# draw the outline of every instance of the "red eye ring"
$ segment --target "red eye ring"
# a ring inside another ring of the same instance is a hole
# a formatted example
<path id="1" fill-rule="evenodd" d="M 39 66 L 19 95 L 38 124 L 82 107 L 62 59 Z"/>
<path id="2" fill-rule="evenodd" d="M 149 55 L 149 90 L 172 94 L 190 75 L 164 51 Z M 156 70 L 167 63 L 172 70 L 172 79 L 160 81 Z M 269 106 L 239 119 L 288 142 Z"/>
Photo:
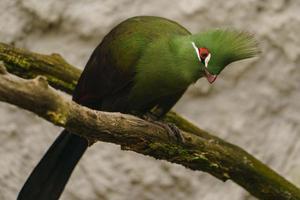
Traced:
<path id="1" fill-rule="evenodd" d="M 198 49 L 199 55 L 201 59 L 201 60 L 205 60 L 205 59 L 209 54 L 209 50 L 207 48 L 203 47 L 199 48 Z"/>

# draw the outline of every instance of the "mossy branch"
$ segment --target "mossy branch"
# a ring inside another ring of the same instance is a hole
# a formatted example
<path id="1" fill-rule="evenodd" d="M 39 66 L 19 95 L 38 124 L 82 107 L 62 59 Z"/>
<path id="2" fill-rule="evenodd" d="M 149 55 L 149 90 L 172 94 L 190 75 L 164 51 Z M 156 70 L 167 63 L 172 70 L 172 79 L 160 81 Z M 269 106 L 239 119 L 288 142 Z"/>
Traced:
<path id="1" fill-rule="evenodd" d="M 15 105 L 32 112 L 55 124 L 89 139 L 109 142 L 121 145 L 122 149 L 129 150 L 182 165 L 193 170 L 199 170 L 207 172 L 223 181 L 230 179 L 243 187 L 253 195 L 260 199 L 271 200 L 300 200 L 300 192 L 298 188 L 242 149 L 204 131 L 194 125 L 174 112 L 169 112 L 164 121 L 175 123 L 181 130 L 186 144 L 180 144 L 174 140 L 169 138 L 166 130 L 160 126 L 130 115 L 97 111 L 78 105 L 56 91 L 52 86 L 71 94 L 80 75 L 80 70 L 70 65 L 57 54 L 47 55 L 41 55 L 0 43 L 0 59 L 5 64 L 0 66 L 0 100 Z M 16 76 L 31 79 L 26 80 Z"/>

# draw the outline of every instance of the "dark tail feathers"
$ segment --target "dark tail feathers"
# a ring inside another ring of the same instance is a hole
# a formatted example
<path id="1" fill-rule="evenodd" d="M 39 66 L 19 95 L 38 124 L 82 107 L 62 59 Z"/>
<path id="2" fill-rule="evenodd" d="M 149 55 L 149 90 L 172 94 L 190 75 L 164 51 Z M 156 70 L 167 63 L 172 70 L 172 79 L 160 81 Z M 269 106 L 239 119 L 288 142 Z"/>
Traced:
<path id="1" fill-rule="evenodd" d="M 34 169 L 24 185 L 17 198 L 17 200 L 57 200 L 60 196 L 73 170 L 88 146 L 87 140 L 74 134 L 69 133 L 68 131 L 64 130 L 55 141 L 38 164 Z"/>

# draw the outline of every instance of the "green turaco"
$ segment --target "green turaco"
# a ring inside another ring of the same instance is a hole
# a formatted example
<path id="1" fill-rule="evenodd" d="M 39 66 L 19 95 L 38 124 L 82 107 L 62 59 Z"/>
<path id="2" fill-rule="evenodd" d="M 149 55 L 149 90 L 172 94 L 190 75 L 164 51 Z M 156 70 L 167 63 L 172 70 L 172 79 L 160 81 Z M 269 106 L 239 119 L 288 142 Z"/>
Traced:
<path id="1" fill-rule="evenodd" d="M 249 33 L 228 29 L 218 29 L 192 34 L 184 27 L 173 21 L 159 17 L 141 16 L 127 19 L 111 30 L 93 52 L 83 72 L 73 95 L 73 100 L 79 104 L 94 109 L 112 112 L 120 112 L 143 116 L 150 116 L 154 120 L 158 120 L 172 108 L 189 86 L 197 81 L 200 77 L 205 77 L 209 83 L 213 83 L 222 70 L 230 63 L 240 60 L 253 57 L 259 52 L 255 39 Z M 87 140 L 68 131 L 64 130 L 55 141 L 35 168 L 26 182 L 18 196 L 18 200 L 55 200 L 59 198 L 75 166 L 89 145 Z"/>

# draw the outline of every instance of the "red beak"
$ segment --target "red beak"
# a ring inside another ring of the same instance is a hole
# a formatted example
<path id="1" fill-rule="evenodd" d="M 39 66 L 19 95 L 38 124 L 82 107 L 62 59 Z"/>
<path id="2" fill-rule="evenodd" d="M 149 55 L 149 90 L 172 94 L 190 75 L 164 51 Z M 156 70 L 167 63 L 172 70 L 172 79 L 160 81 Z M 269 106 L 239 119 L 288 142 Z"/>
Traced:
<path id="1" fill-rule="evenodd" d="M 205 76 L 210 84 L 211 84 L 216 80 L 217 76 L 218 75 L 214 75 L 210 73 L 207 69 L 204 69 L 205 73 Z"/>

